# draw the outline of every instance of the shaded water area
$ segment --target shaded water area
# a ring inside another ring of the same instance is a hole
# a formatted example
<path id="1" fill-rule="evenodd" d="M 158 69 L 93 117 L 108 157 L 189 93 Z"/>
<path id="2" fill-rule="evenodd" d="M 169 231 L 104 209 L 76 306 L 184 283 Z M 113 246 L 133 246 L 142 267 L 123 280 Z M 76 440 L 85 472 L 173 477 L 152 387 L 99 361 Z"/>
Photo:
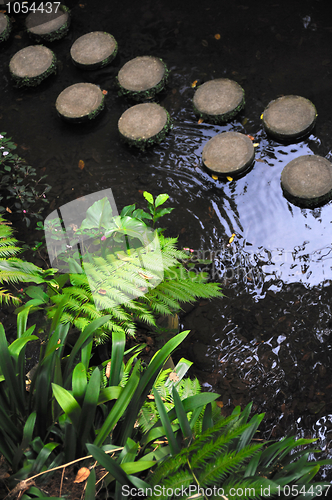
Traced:
<path id="1" fill-rule="evenodd" d="M 331 375 L 332 337 L 331 297 L 332 293 L 332 202 L 315 209 L 302 209 L 291 204 L 283 197 L 280 185 L 280 173 L 288 162 L 300 155 L 316 154 L 332 160 L 331 109 L 332 28 L 329 3 L 324 1 L 262 2 L 212 0 L 208 2 L 166 1 L 83 1 L 66 3 L 72 10 L 72 26 L 66 38 L 50 45 L 58 59 L 58 73 L 35 89 L 12 89 L 7 64 L 16 52 L 31 43 L 24 32 L 24 16 L 16 15 L 11 38 L 0 50 L 0 126 L 18 145 L 18 152 L 41 173 L 48 174 L 50 208 L 45 214 L 78 197 L 108 188 L 112 189 L 118 209 L 133 203 L 144 208 L 143 190 L 156 194 L 167 192 L 175 211 L 162 221 L 169 236 L 179 236 L 179 246 L 194 249 L 194 256 L 211 258 L 210 277 L 222 284 L 225 297 L 211 302 L 202 301 L 181 317 L 181 327 L 192 332 L 178 353 L 195 362 L 195 371 L 207 390 L 214 390 L 222 395 L 225 412 L 253 400 L 255 411 L 265 411 L 264 438 L 279 438 L 289 432 L 305 437 L 316 437 L 325 457 L 332 457 L 332 379 Z M 118 118 L 132 103 L 117 95 L 114 78 L 125 62 L 139 55 L 161 56 L 171 71 L 169 85 L 156 99 L 171 115 L 175 127 L 161 144 L 142 153 L 121 143 L 117 129 Z M 237 131 L 254 136 L 256 160 L 251 171 L 241 178 L 230 182 L 212 179 L 201 166 L 201 152 L 206 142 L 221 131 Z M 271 100 L 288 93 L 306 97 L 315 104 L 318 114 L 317 124 L 308 138 L 286 146 L 268 138 L 262 127 L 260 115 Z M 200 83 L 219 77 L 233 78 L 245 89 L 246 108 L 227 125 L 198 124 L 192 109 L 193 81 Z M 105 111 L 94 122 L 79 126 L 66 124 L 57 117 L 54 104 L 59 93 L 68 86 L 80 82 L 91 82 L 108 91 Z M 119 54 L 110 66 L 97 71 L 85 72 L 72 66 L 69 51 L 74 41 L 83 34 L 94 30 L 110 32 L 119 43 Z M 22 239 L 37 240 L 40 235 L 23 232 Z M 326 468 L 325 477 L 331 481 L 332 471 Z M 84 160 L 84 170 L 79 168 L 79 160 Z M 227 243 L 234 232 L 234 242 Z"/>

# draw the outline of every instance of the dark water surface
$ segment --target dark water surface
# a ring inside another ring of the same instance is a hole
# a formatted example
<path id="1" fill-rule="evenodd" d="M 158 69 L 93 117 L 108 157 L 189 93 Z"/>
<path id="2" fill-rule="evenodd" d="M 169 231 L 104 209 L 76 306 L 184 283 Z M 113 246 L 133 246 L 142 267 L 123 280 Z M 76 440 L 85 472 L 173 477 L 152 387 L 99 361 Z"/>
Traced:
<path id="1" fill-rule="evenodd" d="M 12 89 L 7 64 L 16 52 L 31 43 L 24 32 L 24 16 L 16 16 L 10 41 L 0 48 L 0 129 L 6 131 L 19 146 L 18 152 L 41 173 L 46 173 L 51 186 L 49 212 L 78 197 L 111 187 L 119 210 L 132 202 L 144 207 L 142 191 L 147 190 L 155 195 L 165 192 L 170 195 L 170 206 L 177 208 L 164 222 L 171 236 L 179 236 L 179 244 L 213 259 L 211 276 L 222 283 L 226 298 L 208 303 L 203 302 L 182 318 L 183 327 L 192 331 L 181 353 L 196 363 L 196 372 L 207 388 L 219 392 L 223 397 L 225 412 L 252 399 L 256 411 L 266 411 L 265 436 L 278 438 L 288 432 L 307 437 L 317 437 L 325 457 L 331 457 L 332 413 L 332 387 L 331 364 L 332 202 L 314 210 L 295 207 L 283 197 L 280 186 L 280 173 L 288 162 L 302 154 L 317 154 L 332 160 L 332 107 L 332 24 L 329 1 L 260 2 L 212 0 L 207 2 L 169 1 L 83 1 L 66 3 L 72 10 L 72 26 L 66 38 L 50 45 L 58 59 L 58 73 L 36 89 Z M 175 126 L 164 142 L 143 153 L 121 144 L 117 130 L 118 118 L 132 104 L 117 95 L 113 79 L 126 61 L 139 55 L 154 55 L 162 58 L 171 70 L 169 86 L 156 100 L 169 111 Z M 242 178 L 231 182 L 215 181 L 201 167 L 201 152 L 206 142 L 217 133 L 231 130 L 255 136 L 256 160 L 252 170 Z M 318 111 L 317 123 L 311 135 L 296 144 L 282 145 L 267 137 L 262 127 L 260 115 L 271 100 L 290 93 L 311 99 Z M 230 123 L 223 126 L 199 124 L 192 110 L 193 81 L 203 82 L 220 76 L 234 79 L 245 89 L 247 107 Z M 69 85 L 83 81 L 95 83 L 107 91 L 105 112 L 88 126 L 67 125 L 56 116 L 54 104 L 59 93 Z M 84 72 L 72 66 L 69 51 L 74 41 L 83 34 L 94 30 L 110 32 L 119 43 L 119 54 L 110 66 L 94 72 Z M 39 237 L 30 233 L 21 235 L 26 239 Z M 78 168 L 79 160 L 86 162 L 83 171 Z M 227 247 L 229 238 L 234 233 L 234 242 Z M 331 470 L 326 469 L 325 476 L 331 480 Z"/>

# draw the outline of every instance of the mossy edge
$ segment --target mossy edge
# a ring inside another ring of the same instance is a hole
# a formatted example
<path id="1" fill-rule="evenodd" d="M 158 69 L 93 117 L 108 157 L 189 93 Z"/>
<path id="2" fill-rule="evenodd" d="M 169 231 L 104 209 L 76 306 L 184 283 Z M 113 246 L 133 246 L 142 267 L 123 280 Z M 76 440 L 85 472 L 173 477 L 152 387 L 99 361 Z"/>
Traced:
<path id="1" fill-rule="evenodd" d="M 102 68 L 106 66 L 112 62 L 115 58 L 118 52 L 118 44 L 115 38 L 110 34 L 106 32 L 103 33 L 106 34 L 113 38 L 113 39 L 115 43 L 115 47 L 112 53 L 112 54 L 103 60 L 94 64 L 88 65 L 86 65 L 79 63 L 72 58 L 71 59 L 74 65 L 79 68 L 85 70 L 93 70 Z"/>
<path id="2" fill-rule="evenodd" d="M 242 95 L 242 99 L 238 106 L 232 110 L 226 113 L 218 115 L 213 115 L 209 114 L 199 111 L 193 103 L 193 107 L 195 115 L 207 122 L 215 124 L 218 124 L 226 122 L 230 120 L 240 112 L 245 106 L 245 93 L 243 88 L 241 86 Z"/>
<path id="3" fill-rule="evenodd" d="M 167 67 L 164 61 L 160 57 L 159 59 L 164 66 L 165 73 L 161 80 L 153 87 L 144 91 L 131 91 L 124 88 L 120 84 L 117 76 L 115 77 L 116 83 L 119 89 L 118 95 L 133 99 L 133 100 L 138 101 L 150 100 L 154 98 L 156 94 L 157 94 L 163 90 L 167 84 L 170 72 Z"/>
<path id="4" fill-rule="evenodd" d="M 2 43 L 8 40 L 9 37 L 12 29 L 12 24 L 9 18 L 5 15 L 7 21 L 7 25 L 3 32 L 0 35 L 0 43 Z"/>
<path id="5" fill-rule="evenodd" d="M 15 86 L 19 88 L 24 86 L 31 87 L 37 86 L 44 80 L 49 76 L 56 73 L 57 65 L 57 60 L 55 54 L 51 51 L 53 56 L 51 64 L 47 70 L 43 73 L 35 77 L 24 77 L 22 78 L 15 75 L 10 71 L 11 77 Z"/>
<path id="6" fill-rule="evenodd" d="M 97 108 L 89 113 L 89 114 L 78 117 L 73 118 L 67 117 L 58 112 L 57 108 L 56 110 L 57 114 L 60 118 L 69 123 L 84 123 L 92 121 L 94 119 L 101 113 L 105 106 L 105 97 L 102 93 L 102 98 L 101 102 Z"/>
<path id="7" fill-rule="evenodd" d="M 160 132 L 153 136 L 147 139 L 140 138 L 135 140 L 128 138 L 119 132 L 121 139 L 131 147 L 134 146 L 138 148 L 142 151 L 145 151 L 146 148 L 158 143 L 162 142 L 168 133 L 173 127 L 172 120 L 167 110 L 164 108 L 167 115 L 166 123 Z"/>
<path id="8" fill-rule="evenodd" d="M 61 4 L 59 7 L 62 11 L 68 13 L 68 18 L 65 24 L 64 24 L 58 29 L 50 33 L 42 35 L 35 34 L 30 31 L 26 27 L 26 32 L 31 39 L 37 42 L 52 42 L 63 38 L 68 33 L 71 21 L 70 9 L 64 5 Z"/>

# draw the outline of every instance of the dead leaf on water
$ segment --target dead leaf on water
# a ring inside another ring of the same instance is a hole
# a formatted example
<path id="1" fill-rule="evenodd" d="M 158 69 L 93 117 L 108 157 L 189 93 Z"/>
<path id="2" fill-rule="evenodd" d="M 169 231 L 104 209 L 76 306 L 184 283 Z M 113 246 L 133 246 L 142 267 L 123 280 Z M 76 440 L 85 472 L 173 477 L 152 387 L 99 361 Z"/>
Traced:
<path id="1" fill-rule="evenodd" d="M 81 170 L 83 170 L 85 166 L 85 164 L 83 160 L 79 160 L 78 164 L 78 168 Z"/>
<path id="2" fill-rule="evenodd" d="M 232 180 L 233 182 L 233 178 L 229 176 L 225 177 L 227 178 L 227 180 L 231 182 Z"/>
<path id="3" fill-rule="evenodd" d="M 88 478 L 90 474 L 90 470 L 88 468 L 84 467 L 81 467 L 77 473 L 75 480 L 72 482 L 76 483 L 80 483 L 84 481 Z"/>
<path id="4" fill-rule="evenodd" d="M 218 180 L 218 176 L 212 175 L 212 177 L 214 180 Z"/>
<path id="5" fill-rule="evenodd" d="M 199 124 L 203 123 L 204 119 L 203 121 L 203 118 L 200 118 L 197 123 Z"/>
<path id="6" fill-rule="evenodd" d="M 216 40 L 220 40 L 221 37 L 220 34 L 215 34 L 214 37 Z"/>

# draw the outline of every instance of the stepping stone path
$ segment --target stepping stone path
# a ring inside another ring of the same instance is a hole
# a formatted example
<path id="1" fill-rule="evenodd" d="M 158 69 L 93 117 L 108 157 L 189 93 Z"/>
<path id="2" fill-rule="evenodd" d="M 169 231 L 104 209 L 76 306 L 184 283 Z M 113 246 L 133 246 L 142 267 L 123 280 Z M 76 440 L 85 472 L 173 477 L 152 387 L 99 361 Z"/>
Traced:
<path id="1" fill-rule="evenodd" d="M 286 165 L 281 174 L 281 187 L 286 198 L 293 203 L 301 206 L 312 207 L 325 203 L 332 198 L 332 164 L 324 158 L 316 155 L 299 156 Z M 268 134 L 279 141 L 291 141 L 303 137 L 313 129 L 317 116 L 316 107 L 307 99 L 293 94 L 271 101 L 262 114 L 263 124 Z M 202 154 L 202 161 L 208 171 L 220 177 L 230 176 L 235 177 L 247 172 L 255 160 L 255 150 L 250 138 L 238 132 L 224 132 L 214 136 L 205 145 Z M 162 141 L 172 126 L 169 113 L 157 103 L 142 103 L 127 109 L 117 122 L 120 135 L 127 143 L 143 150 L 148 146 Z M 218 124 L 232 119 L 245 106 L 245 92 L 238 83 L 225 77 L 206 82 L 197 89 L 193 98 L 194 112 L 206 121 Z M 166 64 L 159 58 L 152 56 L 140 56 L 127 62 L 118 73 L 117 82 L 120 89 L 119 94 L 138 100 L 152 99 L 167 84 L 168 70 Z M 104 109 L 104 92 L 98 86 L 90 83 L 79 83 L 66 88 L 57 98 L 55 107 L 59 116 L 68 121 L 77 123 L 92 120 Z M 9 65 L 10 73 L 17 86 L 35 86 L 56 71 L 56 57 L 51 50 L 41 45 L 34 45 L 22 49 L 13 56 Z M 73 63 L 80 68 L 90 70 L 102 67 L 110 63 L 117 54 L 118 46 L 113 36 L 108 33 L 97 31 L 83 35 L 75 41 L 71 48 L 70 53 Z M 31 37 L 48 41 L 59 39 L 67 33 L 70 21 L 69 9 L 61 5 L 57 13 L 31 13 L 26 20 L 27 31 Z M 11 25 L 7 16 L 0 12 L 0 43 L 9 37 Z"/>
<path id="2" fill-rule="evenodd" d="M 9 19 L 5 14 L 1 13 L 0 14 L 0 43 L 1 43 L 7 40 L 9 37 L 11 30 L 11 23 Z"/>
<path id="3" fill-rule="evenodd" d="M 164 89 L 167 81 L 168 73 L 167 67 L 161 59 L 151 56 L 141 56 L 127 62 L 119 71 L 117 79 L 120 89 L 119 94 L 138 100 L 151 99 L 159 92 Z"/>
<path id="4" fill-rule="evenodd" d="M 225 176 L 229 175 L 234 176 L 244 172 L 254 162 L 255 152 L 252 142 L 246 135 L 236 132 L 224 132 L 216 135 L 206 143 L 203 149 L 202 156 L 202 160 L 205 167 L 214 174 L 220 176 Z"/>
<path id="5" fill-rule="evenodd" d="M 104 95 L 98 86 L 90 83 L 79 83 L 68 87 L 59 94 L 55 104 L 58 114 L 65 120 L 78 123 L 88 121 L 94 118 L 101 112 L 104 107 Z"/>
<path id="6" fill-rule="evenodd" d="M 315 124 L 317 114 L 315 106 L 307 99 L 300 96 L 288 95 L 279 98 L 270 102 L 264 111 L 263 116 L 263 123 L 266 130 L 271 136 L 279 140 L 293 140 L 302 137 L 312 130 Z"/>
<path id="7" fill-rule="evenodd" d="M 245 106 L 244 90 L 237 82 L 224 78 L 209 81 L 198 87 L 195 93 L 193 100 L 194 112 L 204 120 L 214 123 L 220 123 L 225 122 L 231 119 Z"/>
<path id="8" fill-rule="evenodd" d="M 332 164 L 326 159 L 320 156 L 314 155 L 305 155 L 297 158 L 288 163 L 281 173 L 281 184 L 285 197 L 295 204 L 306 207 L 313 207 L 332 199 Z"/>
<path id="9" fill-rule="evenodd" d="M 142 103 L 131 107 L 124 112 L 120 118 L 118 124 L 118 129 L 121 136 L 129 145 L 133 145 L 143 150 L 148 146 L 161 142 L 171 127 L 170 117 L 167 111 L 161 105 L 154 103 Z"/>
<path id="10" fill-rule="evenodd" d="M 103 67 L 111 63 L 117 54 L 118 48 L 117 42 L 111 34 L 103 32 L 91 32 L 82 36 L 75 41 L 71 48 L 70 53 L 73 63 L 82 69 L 91 70 Z"/>
<path id="11" fill-rule="evenodd" d="M 16 53 L 12 58 L 9 65 L 9 69 L 12 77 L 17 87 L 26 86 L 37 86 L 46 78 L 50 75 L 56 72 L 56 58 L 53 52 L 49 49 L 41 45 L 36 45 L 32 46 L 29 46 Z"/>
<path id="12" fill-rule="evenodd" d="M 61 4 L 57 9 L 57 4 L 51 4 L 50 12 L 47 11 L 47 6 L 46 3 L 44 12 L 31 12 L 27 17 L 25 22 L 28 35 L 37 42 L 50 42 L 61 39 L 67 34 L 70 23 L 70 16 L 69 9 Z"/>

